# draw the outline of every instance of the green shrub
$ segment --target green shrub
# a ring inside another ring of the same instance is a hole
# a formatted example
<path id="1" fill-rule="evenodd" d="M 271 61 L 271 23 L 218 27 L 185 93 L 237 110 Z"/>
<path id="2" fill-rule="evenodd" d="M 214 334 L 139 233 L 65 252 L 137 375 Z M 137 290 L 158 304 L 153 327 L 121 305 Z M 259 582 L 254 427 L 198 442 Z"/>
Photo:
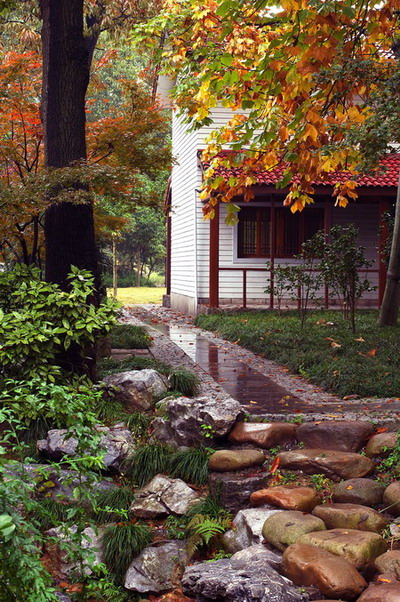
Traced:
<path id="1" fill-rule="evenodd" d="M 103 555 L 104 561 L 108 569 L 116 578 L 118 582 L 122 582 L 128 568 L 133 559 L 147 546 L 152 542 L 152 535 L 151 528 L 147 525 L 136 523 L 118 523 L 118 524 L 107 527 L 102 537 Z"/>
<path id="2" fill-rule="evenodd" d="M 197 375 L 184 368 L 172 368 L 168 376 L 169 381 L 173 390 L 181 392 L 184 396 L 194 396 L 198 393 L 199 389 L 200 382 Z"/>
<path id="3" fill-rule="evenodd" d="M 127 324 L 115 324 L 111 330 L 111 344 L 112 348 L 133 349 L 148 349 L 152 343 L 151 338 L 144 327 Z"/>
<path id="4" fill-rule="evenodd" d="M 38 271 L 19 266 L 12 272 L 0 273 L 0 378 L 14 377 L 23 380 L 39 377 L 53 382 L 62 375 L 58 363 L 58 356 L 73 345 L 82 350 L 95 341 L 96 337 L 106 334 L 115 320 L 116 306 L 112 300 L 105 300 L 97 307 L 89 302 L 94 290 L 94 279 L 88 271 L 73 268 L 69 276 L 70 292 L 62 292 L 58 285 L 40 281 Z"/>
<path id="5" fill-rule="evenodd" d="M 141 356 L 132 356 L 121 360 L 114 358 L 103 358 L 99 361 L 97 366 L 99 378 L 103 378 L 109 375 L 125 371 L 133 370 L 152 369 L 156 370 L 161 373 L 168 375 L 171 368 L 165 364 L 155 359 Z"/>
<path id="6" fill-rule="evenodd" d="M 101 391 L 97 391 L 83 381 L 73 384 L 61 385 L 44 381 L 38 378 L 34 378 L 30 381 L 15 381 L 8 378 L 3 385 L 7 388 L 0 392 L 0 408 L 5 408 L 11 411 L 21 424 L 20 435 L 27 439 L 44 436 L 50 428 L 67 428 L 76 424 L 77 420 L 84 420 L 89 417 L 102 397 Z"/>
<path id="7" fill-rule="evenodd" d="M 44 498 L 37 502 L 35 507 L 34 505 L 31 512 L 31 518 L 35 520 L 40 526 L 41 530 L 47 530 L 67 521 L 69 511 L 71 506 L 60 501 L 49 498 Z"/>
<path id="8" fill-rule="evenodd" d="M 98 523 L 120 522 L 119 521 L 128 519 L 129 509 L 134 497 L 132 489 L 126 486 L 103 491 L 98 494 L 95 499 L 95 509 L 93 515 L 93 519 Z"/>
<path id="9" fill-rule="evenodd" d="M 145 444 L 136 448 L 131 456 L 127 459 L 125 467 L 125 472 L 135 485 L 142 487 L 152 479 L 156 475 L 160 473 L 168 474 L 171 456 L 173 451 L 169 446 L 158 443 L 153 444 Z"/>
<path id="10" fill-rule="evenodd" d="M 175 478 L 180 478 L 190 483 L 201 485 L 207 484 L 208 478 L 208 461 L 210 454 L 216 451 L 209 448 L 202 447 L 198 448 L 191 448 L 187 450 L 177 451 L 172 457 L 170 461 L 169 471 L 171 476 Z"/>

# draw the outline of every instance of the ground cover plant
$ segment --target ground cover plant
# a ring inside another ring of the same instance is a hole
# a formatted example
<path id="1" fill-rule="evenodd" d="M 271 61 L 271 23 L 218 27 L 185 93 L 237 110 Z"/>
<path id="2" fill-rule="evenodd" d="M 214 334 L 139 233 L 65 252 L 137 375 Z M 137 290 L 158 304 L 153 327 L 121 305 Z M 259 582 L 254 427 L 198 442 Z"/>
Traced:
<path id="1" fill-rule="evenodd" d="M 148 349 L 151 344 L 151 338 L 146 331 L 144 327 L 127 324 L 120 324 L 120 323 L 113 326 L 110 335 L 112 348 L 133 349 Z"/>
<path id="2" fill-rule="evenodd" d="M 395 327 L 377 327 L 377 311 L 358 311 L 356 315 L 356 333 L 352 332 L 348 322 L 344 320 L 339 311 L 321 311 L 313 312 L 302 329 L 300 320 L 296 311 L 288 311 L 281 315 L 272 311 L 240 312 L 199 316 L 196 321 L 197 326 L 216 332 L 219 336 L 234 342 L 262 356 L 287 366 L 295 373 L 300 374 L 321 387 L 340 396 L 352 395 L 385 397 L 398 396 L 400 388 L 400 346 L 399 329 Z"/>

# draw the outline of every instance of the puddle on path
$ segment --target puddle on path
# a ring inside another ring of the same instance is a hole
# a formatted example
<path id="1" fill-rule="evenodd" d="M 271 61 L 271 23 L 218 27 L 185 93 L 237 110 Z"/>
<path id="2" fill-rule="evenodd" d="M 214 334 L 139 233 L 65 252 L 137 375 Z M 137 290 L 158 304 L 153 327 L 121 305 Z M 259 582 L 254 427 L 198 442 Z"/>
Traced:
<path id="1" fill-rule="evenodd" d="M 309 413 L 318 411 L 315 405 L 309 404 L 294 396 L 267 377 L 252 368 L 244 361 L 239 360 L 232 352 L 211 342 L 194 330 L 183 326 L 162 323 L 156 324 L 152 322 L 151 326 L 166 335 L 233 397 L 239 401 L 248 412 L 253 414 L 276 413 Z M 332 407 L 324 404 L 324 409 L 328 411 Z"/>

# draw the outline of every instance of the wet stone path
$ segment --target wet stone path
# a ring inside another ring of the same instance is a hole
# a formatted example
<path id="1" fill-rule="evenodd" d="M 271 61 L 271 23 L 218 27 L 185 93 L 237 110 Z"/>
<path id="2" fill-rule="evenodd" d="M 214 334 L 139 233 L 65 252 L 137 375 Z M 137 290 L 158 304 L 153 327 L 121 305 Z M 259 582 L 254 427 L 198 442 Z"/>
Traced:
<path id="1" fill-rule="evenodd" d="M 159 306 L 136 306 L 125 310 L 123 321 L 143 323 L 148 327 L 155 341 L 152 353 L 158 359 L 176 365 L 185 365 L 190 368 L 195 368 L 202 381 L 202 393 L 217 396 L 231 396 L 239 401 L 247 413 L 264 416 L 274 415 L 275 417 L 302 414 L 330 414 L 332 418 L 347 417 L 356 414 L 371 417 L 375 414 L 381 418 L 383 408 L 390 411 L 390 417 L 398 420 L 400 412 L 400 400 L 357 400 L 345 401 L 323 391 L 300 377 L 288 374 L 287 369 L 224 340 L 220 339 L 213 334 L 195 327 L 187 317 Z"/>

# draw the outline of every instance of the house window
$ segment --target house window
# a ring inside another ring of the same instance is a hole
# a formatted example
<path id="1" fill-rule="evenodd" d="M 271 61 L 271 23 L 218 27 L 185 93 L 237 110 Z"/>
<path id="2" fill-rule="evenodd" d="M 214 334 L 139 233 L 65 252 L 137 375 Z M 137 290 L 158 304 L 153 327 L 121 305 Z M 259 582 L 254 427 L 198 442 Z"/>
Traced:
<path id="1" fill-rule="evenodd" d="M 300 252 L 302 243 L 312 237 L 318 230 L 323 229 L 324 210 L 316 208 L 307 208 L 304 212 L 292 214 L 287 208 L 279 207 L 275 209 L 274 228 L 274 257 L 290 257 Z M 238 258 L 266 258 L 271 256 L 271 207 L 246 207 L 241 208 L 238 217 Z"/>

